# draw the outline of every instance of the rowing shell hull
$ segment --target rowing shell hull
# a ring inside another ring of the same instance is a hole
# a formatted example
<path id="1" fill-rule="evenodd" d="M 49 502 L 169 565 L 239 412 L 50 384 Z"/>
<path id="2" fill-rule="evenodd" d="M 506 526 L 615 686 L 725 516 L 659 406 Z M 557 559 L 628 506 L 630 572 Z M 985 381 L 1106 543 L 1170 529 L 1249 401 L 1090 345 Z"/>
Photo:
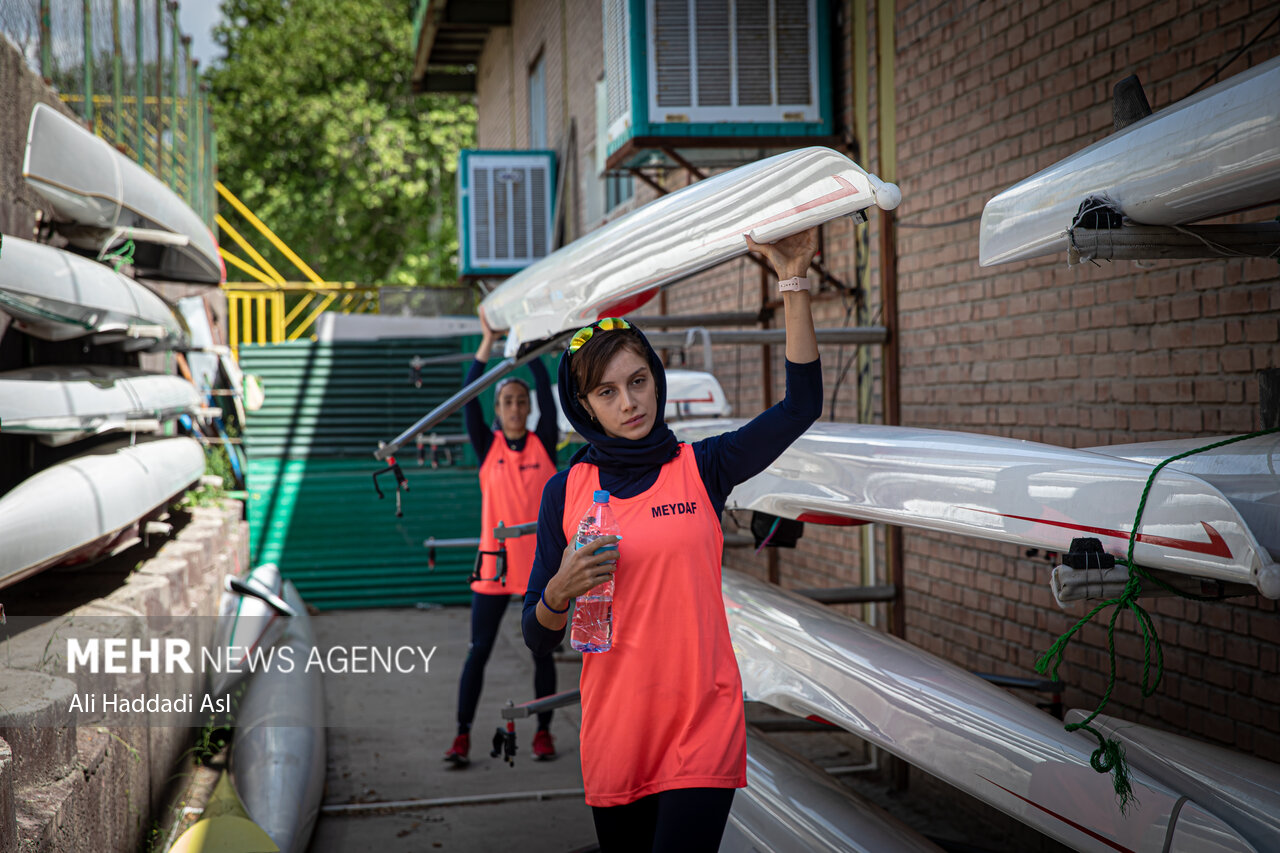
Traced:
<path id="1" fill-rule="evenodd" d="M 284 599 L 296 613 L 275 649 L 289 648 L 294 665 L 289 672 L 276 661 L 275 665 L 254 674 L 237 712 L 230 767 L 235 788 L 251 819 L 266 831 L 284 853 L 301 853 L 305 851 L 319 814 L 326 770 L 323 685 L 320 673 L 305 666 L 316 643 L 305 604 L 291 583 L 285 582 Z"/>
<path id="2" fill-rule="evenodd" d="M 273 647 L 284 632 L 289 619 L 261 599 L 241 594 L 225 589 L 220 604 L 214 646 L 227 665 L 210 676 L 210 695 L 223 696 L 251 672 L 252 666 L 250 658 L 256 659 L 261 651 Z M 252 569 L 243 580 L 251 586 L 277 596 L 282 596 L 283 580 L 276 564 L 268 563 Z"/>
<path id="3" fill-rule="evenodd" d="M 1154 853 L 1219 853 L 1257 850 L 1231 819 L 1231 814 L 1197 798 L 1192 791 L 1172 787 L 1134 765 L 1132 783 L 1136 799 L 1125 816 L 1119 810 L 1110 775 L 1096 773 L 1088 763 L 1097 741 L 1083 733 L 1066 733 L 1059 721 L 1002 689 L 902 641 L 795 594 L 733 571 L 724 571 L 722 585 L 726 611 L 746 697 L 802 717 L 816 717 L 843 728 L 1076 850 L 1114 853 L 1115 849 Z"/>
<path id="4" fill-rule="evenodd" d="M 1100 714 L 1092 724 L 1107 737 L 1114 737 L 1124 745 L 1126 759 L 1130 764 L 1175 789 L 1185 791 L 1223 817 L 1261 851 L 1280 848 L 1280 767 L 1273 763 L 1181 736 Z M 1087 715 L 1082 711 L 1072 710 L 1066 716 L 1066 722 L 1082 722 Z"/>
<path id="5" fill-rule="evenodd" d="M 30 120 L 23 174 L 29 184 L 52 205 L 59 219 L 105 234 L 120 226 L 165 231 L 188 238 L 187 246 L 141 245 L 135 251 L 135 267 L 140 274 L 164 279 L 218 284 L 226 278 L 212 233 L 196 212 L 173 191 L 133 161 L 67 116 L 44 104 L 36 104 Z"/>
<path id="6" fill-rule="evenodd" d="M 192 384 L 181 378 L 132 368 L 95 365 L 41 366 L 0 373 L 0 420 L 6 433 L 34 434 L 44 443 L 56 446 L 106 432 L 131 428 L 141 420 L 168 421 L 196 409 L 203 403 L 200 394 Z"/>
<path id="7" fill-rule="evenodd" d="M 744 234 L 767 243 L 874 205 L 893 210 L 902 198 L 899 189 L 868 173 L 846 157 L 827 148 L 814 147 L 781 154 L 703 180 L 658 199 L 554 252 L 511 278 L 485 298 L 480 307 L 492 327 L 509 329 L 505 354 L 514 355 L 522 342 L 540 340 L 614 314 L 625 314 L 649 300 L 659 288 L 747 252 Z"/>
<path id="8" fill-rule="evenodd" d="M 199 480 L 205 469 L 205 456 L 198 442 L 190 438 L 171 438 L 124 447 L 113 452 L 86 454 L 58 464 L 25 480 L 0 499 L 0 588 L 55 564 L 98 557 L 123 532 Z"/>
<path id="9" fill-rule="evenodd" d="M 186 331 L 165 302 L 145 286 L 99 263 L 62 250 L 18 238 L 6 237 L 0 257 L 0 309 L 14 316 L 18 329 L 45 340 L 57 341 L 94 336 L 94 343 L 122 343 L 129 349 L 164 349 L 182 346 L 186 341 Z"/>
<path id="10" fill-rule="evenodd" d="M 1169 464 L 1171 468 L 1194 476 L 1210 484 L 1221 492 L 1239 512 L 1261 545 L 1273 559 L 1280 560 L 1280 475 L 1280 434 L 1269 434 L 1193 455 Z M 1154 466 L 1165 460 L 1213 443 L 1213 439 L 1180 439 L 1175 440 L 1091 448 L 1086 450 Z"/>
<path id="11" fill-rule="evenodd" d="M 797 520 L 839 524 L 844 520 L 872 521 L 974 536 L 1066 553 L 1074 537 L 1097 537 L 1110 554 L 1125 556 L 1134 517 L 1153 465 L 1120 457 L 989 435 L 874 425 L 820 423 L 813 426 L 762 473 L 734 488 L 726 508 L 750 509 Z M 1147 499 L 1133 556 L 1140 565 L 1194 576 L 1251 585 L 1270 598 L 1280 598 L 1280 569 L 1271 553 L 1261 545 L 1240 509 L 1210 482 L 1171 466 L 1160 472 Z M 717 420 L 672 424 L 682 441 L 693 441 L 740 427 L 743 420 Z"/>
<path id="12" fill-rule="evenodd" d="M 795 758 L 749 731 L 747 739 L 747 787 L 736 792 L 719 853 L 880 853 L 941 853 L 941 849 L 906 825 L 836 781 L 815 766 Z"/>
<path id="13" fill-rule="evenodd" d="M 1280 93 L 1280 61 L 1279 57 L 1255 67 L 1132 124 L 996 195 L 985 205 L 980 226 L 979 260 L 982 267 L 1067 251 L 1067 232 L 1083 200 L 1105 195 L 1131 222 L 1148 225 L 1179 225 L 1280 201 L 1280 110 L 1275 109 Z"/>

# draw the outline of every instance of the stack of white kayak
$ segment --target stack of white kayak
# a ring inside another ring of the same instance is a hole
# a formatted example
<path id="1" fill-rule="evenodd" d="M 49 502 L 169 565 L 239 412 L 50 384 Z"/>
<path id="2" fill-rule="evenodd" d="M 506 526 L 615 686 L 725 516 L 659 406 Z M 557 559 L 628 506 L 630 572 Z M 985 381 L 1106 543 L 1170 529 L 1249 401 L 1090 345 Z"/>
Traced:
<path id="1" fill-rule="evenodd" d="M 200 480 L 205 468 L 203 448 L 193 438 L 163 437 L 177 418 L 200 413 L 203 397 L 184 379 L 131 367 L 52 362 L 0 373 L 0 431 L 29 442 L 31 459 L 49 458 L 48 451 L 36 452 L 35 442 L 52 447 L 86 447 L 80 454 L 53 456 L 61 461 L 35 473 L 0 496 L 0 589 L 51 566 L 84 563 L 115 552 L 145 521 L 162 513 L 170 502 Z M 164 352 L 188 346 L 187 327 L 163 299 L 141 283 L 117 271 L 102 254 L 126 238 L 147 244 L 138 255 L 156 262 L 152 273 L 216 283 L 216 245 L 196 214 L 169 190 L 73 121 L 41 104 L 32 113 L 24 171 L 27 181 L 51 203 L 54 229 L 87 255 L 6 235 L 0 254 L 0 311 L 13 320 L 4 331 L 50 342 L 73 341 L 88 349 Z M 149 271 L 145 261 L 133 259 L 134 272 Z M 96 441 L 105 434 L 118 434 L 120 441 Z M 143 229 L 135 234 L 119 230 L 127 226 Z"/>

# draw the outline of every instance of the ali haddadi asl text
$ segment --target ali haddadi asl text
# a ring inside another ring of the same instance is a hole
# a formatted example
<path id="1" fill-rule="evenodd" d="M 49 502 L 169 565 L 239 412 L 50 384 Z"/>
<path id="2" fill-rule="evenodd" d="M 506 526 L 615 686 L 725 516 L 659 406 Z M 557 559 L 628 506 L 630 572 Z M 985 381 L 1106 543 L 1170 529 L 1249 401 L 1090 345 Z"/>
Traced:
<path id="1" fill-rule="evenodd" d="M 194 712 L 220 714 L 229 713 L 231 706 L 230 693 L 218 698 L 204 694 L 198 708 L 192 693 L 186 693 L 174 698 L 162 698 L 157 694 L 128 696 L 110 693 L 94 694 L 77 694 L 73 695 L 67 711 L 91 714 L 147 713 L 152 714 L 189 714 Z"/>

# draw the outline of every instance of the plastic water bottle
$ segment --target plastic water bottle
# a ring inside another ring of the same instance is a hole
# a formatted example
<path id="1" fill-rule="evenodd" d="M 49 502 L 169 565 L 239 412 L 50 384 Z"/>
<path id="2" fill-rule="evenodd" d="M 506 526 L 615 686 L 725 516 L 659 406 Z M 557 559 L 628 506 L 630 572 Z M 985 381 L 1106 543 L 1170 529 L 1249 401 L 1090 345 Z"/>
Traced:
<path id="1" fill-rule="evenodd" d="M 576 599 L 572 621 L 570 642 L 573 648 L 584 653 L 608 652 L 611 648 L 613 639 L 612 610 L 614 583 L 612 578 L 593 588 Z M 592 507 L 580 522 L 574 542 L 575 550 L 603 536 L 620 536 L 620 531 L 609 504 L 609 491 L 597 490 L 594 494 Z M 601 546 L 600 551 L 617 551 L 617 544 Z"/>

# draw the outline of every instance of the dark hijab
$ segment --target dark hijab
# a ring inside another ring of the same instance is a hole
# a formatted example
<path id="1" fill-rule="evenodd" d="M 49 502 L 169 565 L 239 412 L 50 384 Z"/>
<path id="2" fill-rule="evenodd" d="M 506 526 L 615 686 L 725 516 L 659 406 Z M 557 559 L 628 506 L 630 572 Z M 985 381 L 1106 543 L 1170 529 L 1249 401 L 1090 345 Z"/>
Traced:
<path id="1" fill-rule="evenodd" d="M 570 464 L 582 461 L 624 476 L 633 476 L 641 470 L 663 465 L 678 454 L 679 442 L 664 420 L 667 386 L 664 366 L 644 335 L 633 325 L 631 329 L 643 345 L 654 378 L 657 401 L 654 425 L 646 437 L 636 440 L 608 436 L 580 403 L 578 386 L 568 363 L 572 357 L 567 351 L 561 357 L 558 370 L 558 392 L 562 408 L 571 425 L 588 443 L 572 457 Z M 607 331 L 602 334 L 621 334 L 625 332 Z"/>

